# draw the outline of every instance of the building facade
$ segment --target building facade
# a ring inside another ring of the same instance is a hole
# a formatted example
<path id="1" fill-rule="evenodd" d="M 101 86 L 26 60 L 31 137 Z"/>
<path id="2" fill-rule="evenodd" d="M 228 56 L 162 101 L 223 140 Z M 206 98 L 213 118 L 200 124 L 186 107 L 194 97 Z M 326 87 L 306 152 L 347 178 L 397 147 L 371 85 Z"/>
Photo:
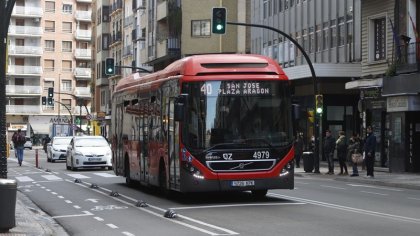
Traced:
<path id="1" fill-rule="evenodd" d="M 19 127 L 25 127 L 26 135 L 33 137 L 36 145 L 42 136 L 49 133 L 49 125 L 55 123 L 72 123 L 78 121 L 83 122 L 79 125 L 85 132 L 88 127 L 86 117 L 90 112 L 91 91 L 90 87 L 91 77 L 91 4 L 91 0 L 55 1 L 27 0 L 17 0 L 11 18 L 8 35 L 9 41 L 6 95 L 7 99 L 6 115 L 9 132 L 13 132 Z M 48 97 L 47 90 L 53 87 L 52 104 L 41 97 Z"/>

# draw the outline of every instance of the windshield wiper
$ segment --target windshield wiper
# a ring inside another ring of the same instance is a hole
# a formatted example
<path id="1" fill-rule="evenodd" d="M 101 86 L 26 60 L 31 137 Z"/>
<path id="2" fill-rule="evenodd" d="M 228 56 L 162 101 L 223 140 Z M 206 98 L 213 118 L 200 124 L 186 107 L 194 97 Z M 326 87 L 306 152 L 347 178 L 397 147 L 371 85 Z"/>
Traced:
<path id="1" fill-rule="evenodd" d="M 214 149 L 219 147 L 220 148 L 222 146 L 231 145 L 235 145 L 238 143 L 234 143 L 234 142 L 232 143 L 219 143 L 212 146 L 204 150 L 203 151 L 203 152 L 207 152 Z"/>

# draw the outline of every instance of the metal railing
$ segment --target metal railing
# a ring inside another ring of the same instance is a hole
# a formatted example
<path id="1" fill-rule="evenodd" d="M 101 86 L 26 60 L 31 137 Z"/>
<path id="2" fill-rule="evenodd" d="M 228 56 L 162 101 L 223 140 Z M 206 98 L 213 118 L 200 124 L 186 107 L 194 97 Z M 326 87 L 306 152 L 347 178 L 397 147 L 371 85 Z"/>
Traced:
<path id="1" fill-rule="evenodd" d="M 395 65 L 396 65 L 396 72 L 399 73 L 407 73 L 420 72 L 420 42 L 415 42 L 413 43 L 412 43 L 401 45 L 396 48 L 396 53 L 397 57 Z"/>

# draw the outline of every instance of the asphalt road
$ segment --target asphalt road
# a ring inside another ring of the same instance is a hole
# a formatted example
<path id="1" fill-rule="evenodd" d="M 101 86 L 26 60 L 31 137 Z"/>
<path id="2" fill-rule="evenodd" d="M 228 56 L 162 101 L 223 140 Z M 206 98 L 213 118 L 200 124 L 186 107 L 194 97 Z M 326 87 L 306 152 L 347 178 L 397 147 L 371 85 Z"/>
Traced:
<path id="1" fill-rule="evenodd" d="M 63 226 L 70 235 L 244 235 L 320 235 L 324 236 L 351 235 L 418 235 L 420 227 L 420 191 L 398 188 L 383 187 L 356 183 L 335 181 L 327 178 L 307 177 L 295 177 L 295 190 L 271 190 L 266 198 L 261 200 L 254 200 L 250 193 L 175 195 L 168 199 L 152 189 L 126 186 L 124 178 L 115 176 L 112 171 L 98 169 L 84 170 L 74 172 L 66 170 L 65 162 L 48 163 L 43 152 L 39 151 L 39 168 L 35 168 L 35 151 L 25 151 L 24 166 L 9 168 L 8 177 L 18 179 L 18 188 L 47 213 Z M 167 218 L 163 215 L 170 208 L 177 214 L 177 218 Z M 147 207 L 138 206 L 141 201 L 147 203 Z"/>

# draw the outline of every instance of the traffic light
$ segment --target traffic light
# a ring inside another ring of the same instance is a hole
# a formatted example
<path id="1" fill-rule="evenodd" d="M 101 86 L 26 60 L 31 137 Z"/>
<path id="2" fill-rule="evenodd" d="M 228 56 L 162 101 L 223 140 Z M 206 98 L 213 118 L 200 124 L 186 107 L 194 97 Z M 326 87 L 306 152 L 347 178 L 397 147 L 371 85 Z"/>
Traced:
<path id="1" fill-rule="evenodd" d="M 317 94 L 315 98 L 316 106 L 316 113 L 318 114 L 322 114 L 323 112 L 323 95 L 318 94 L 318 96 Z"/>
<path id="2" fill-rule="evenodd" d="M 53 98 L 52 97 L 48 97 L 48 101 L 47 101 L 49 106 L 53 106 L 54 102 Z"/>
<path id="3" fill-rule="evenodd" d="M 115 71 L 114 58 L 106 58 L 105 65 L 105 74 L 108 75 L 114 75 L 115 73 Z"/>
<path id="4" fill-rule="evenodd" d="M 53 97 L 54 93 L 54 88 L 53 87 L 49 87 L 48 90 L 48 97 L 51 98 Z"/>
<path id="5" fill-rule="evenodd" d="M 212 8 L 212 33 L 217 34 L 225 34 L 226 26 L 226 8 L 222 7 L 216 7 Z"/>
<path id="6" fill-rule="evenodd" d="M 46 97 L 44 95 L 42 98 L 42 105 L 46 105 Z"/>

